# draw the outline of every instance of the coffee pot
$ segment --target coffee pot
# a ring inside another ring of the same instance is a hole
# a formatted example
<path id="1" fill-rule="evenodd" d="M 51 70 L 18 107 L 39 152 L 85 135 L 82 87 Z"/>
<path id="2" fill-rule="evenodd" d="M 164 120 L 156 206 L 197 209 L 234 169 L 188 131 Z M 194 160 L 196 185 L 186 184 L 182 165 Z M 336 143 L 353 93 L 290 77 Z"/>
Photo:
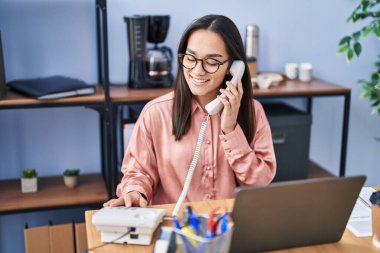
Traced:
<path id="1" fill-rule="evenodd" d="M 157 45 L 165 40 L 169 26 L 170 16 L 166 15 L 163 16 L 141 16 L 125 17 L 124 19 L 127 24 L 128 39 L 130 59 L 129 64 L 129 69 L 128 86 L 132 88 L 151 88 L 170 87 L 172 84 L 173 78 L 171 73 L 173 56 L 170 47 Z M 151 43 L 154 45 L 147 48 L 147 43 Z"/>

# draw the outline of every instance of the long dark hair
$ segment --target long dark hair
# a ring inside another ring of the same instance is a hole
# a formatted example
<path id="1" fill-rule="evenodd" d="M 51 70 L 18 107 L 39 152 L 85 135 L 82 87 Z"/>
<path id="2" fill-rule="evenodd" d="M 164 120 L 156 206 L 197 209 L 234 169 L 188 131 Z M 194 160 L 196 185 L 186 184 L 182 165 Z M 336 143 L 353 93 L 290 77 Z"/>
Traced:
<path id="1" fill-rule="evenodd" d="M 252 89 L 249 72 L 246 60 L 244 48 L 240 33 L 233 21 L 226 17 L 221 15 L 207 15 L 196 20 L 184 31 L 178 49 L 178 54 L 186 53 L 189 36 L 194 32 L 201 29 L 213 31 L 219 35 L 223 40 L 226 46 L 229 57 L 232 60 L 242 60 L 245 64 L 245 71 L 242 80 L 243 94 L 237 120 L 238 123 L 242 129 L 249 144 L 254 137 L 255 121 L 254 111 L 252 105 Z M 174 92 L 175 94 L 173 106 L 173 132 L 176 140 L 180 140 L 182 136 L 186 134 L 189 129 L 191 121 L 191 116 L 192 94 L 185 78 L 182 66 L 178 63 L 178 69 L 174 84 Z M 222 87 L 225 88 L 226 86 L 225 82 L 231 78 L 231 75 L 227 75 L 222 83 Z"/>

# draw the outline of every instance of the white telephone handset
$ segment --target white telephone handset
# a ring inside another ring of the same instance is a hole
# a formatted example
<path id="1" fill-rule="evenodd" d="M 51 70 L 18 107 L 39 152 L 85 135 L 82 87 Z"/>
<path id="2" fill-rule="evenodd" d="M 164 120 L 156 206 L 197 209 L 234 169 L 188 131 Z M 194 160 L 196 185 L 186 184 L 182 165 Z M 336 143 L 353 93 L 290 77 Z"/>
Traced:
<path id="1" fill-rule="evenodd" d="M 238 81 L 242 78 L 245 68 L 244 62 L 239 60 L 235 60 L 232 64 L 230 68 L 230 72 L 233 77 L 232 78 L 230 82 L 236 87 Z M 223 107 L 223 105 L 218 98 L 215 98 L 215 99 L 206 105 L 205 108 L 209 115 L 214 115 L 220 111 Z"/>

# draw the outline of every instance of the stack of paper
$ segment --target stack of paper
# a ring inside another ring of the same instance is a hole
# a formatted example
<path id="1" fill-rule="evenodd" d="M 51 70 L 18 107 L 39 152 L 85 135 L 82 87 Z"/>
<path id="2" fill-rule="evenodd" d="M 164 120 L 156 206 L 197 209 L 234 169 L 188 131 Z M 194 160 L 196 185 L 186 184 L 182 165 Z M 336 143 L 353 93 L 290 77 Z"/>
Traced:
<path id="1" fill-rule="evenodd" d="M 347 227 L 355 236 L 359 237 L 370 236 L 372 235 L 371 212 L 371 204 L 369 200 L 371 194 L 376 191 L 370 187 L 363 187 L 359 195 L 359 197 L 352 212 L 348 222 Z"/>

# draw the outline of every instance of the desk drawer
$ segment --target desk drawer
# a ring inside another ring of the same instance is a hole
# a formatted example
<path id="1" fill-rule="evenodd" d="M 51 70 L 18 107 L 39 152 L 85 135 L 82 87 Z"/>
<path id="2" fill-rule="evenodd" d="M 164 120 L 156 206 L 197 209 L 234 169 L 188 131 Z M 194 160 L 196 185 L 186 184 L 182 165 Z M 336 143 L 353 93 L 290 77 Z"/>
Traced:
<path id="1" fill-rule="evenodd" d="M 277 163 L 277 172 L 274 181 L 281 181 L 303 179 L 307 177 L 308 173 L 309 152 L 310 142 L 311 115 L 284 104 L 280 103 L 265 103 L 263 105 L 271 128 L 273 141 Z"/>

